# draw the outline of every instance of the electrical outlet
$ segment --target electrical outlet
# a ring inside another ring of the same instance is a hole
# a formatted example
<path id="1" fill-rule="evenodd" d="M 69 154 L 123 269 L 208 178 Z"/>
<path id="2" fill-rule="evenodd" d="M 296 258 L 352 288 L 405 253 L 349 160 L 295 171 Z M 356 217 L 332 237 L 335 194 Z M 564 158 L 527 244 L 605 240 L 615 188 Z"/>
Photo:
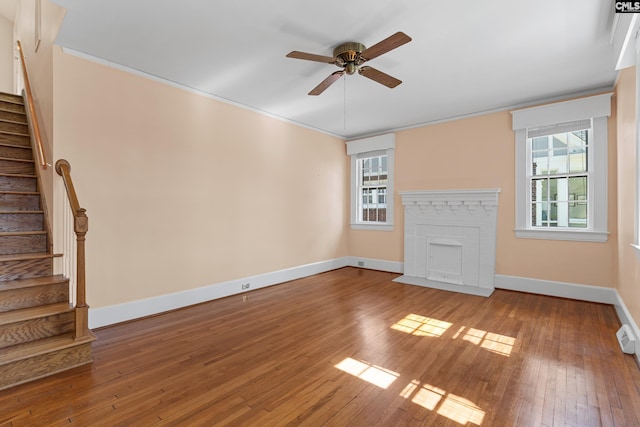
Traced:
<path id="1" fill-rule="evenodd" d="M 241 284 L 241 290 L 246 290 L 250 288 L 250 283 L 245 283 Z"/>
<path id="2" fill-rule="evenodd" d="M 358 261 L 358 266 L 360 267 L 364 267 L 365 263 L 364 261 Z"/>

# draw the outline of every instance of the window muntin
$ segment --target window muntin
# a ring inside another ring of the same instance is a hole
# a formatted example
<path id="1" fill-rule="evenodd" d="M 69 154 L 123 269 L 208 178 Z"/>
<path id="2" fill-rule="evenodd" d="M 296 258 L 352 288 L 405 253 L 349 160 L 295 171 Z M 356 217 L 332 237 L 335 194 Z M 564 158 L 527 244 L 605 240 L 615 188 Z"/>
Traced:
<path id="1" fill-rule="evenodd" d="M 529 138 L 527 142 L 530 161 L 528 178 L 530 183 L 530 228 L 589 228 L 589 184 L 590 176 L 588 155 L 589 151 L 590 128 Z"/>

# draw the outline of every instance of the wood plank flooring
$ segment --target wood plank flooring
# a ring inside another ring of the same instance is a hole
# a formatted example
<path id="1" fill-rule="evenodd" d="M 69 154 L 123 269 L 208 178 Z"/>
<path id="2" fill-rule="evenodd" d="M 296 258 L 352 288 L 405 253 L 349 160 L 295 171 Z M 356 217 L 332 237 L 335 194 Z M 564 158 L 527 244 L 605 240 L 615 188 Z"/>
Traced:
<path id="1" fill-rule="evenodd" d="M 489 299 L 395 283 L 396 274 L 346 268 L 96 331 L 93 364 L 0 392 L 0 426 L 279 426 L 292 425 L 321 426 L 640 426 L 640 371 L 633 357 L 621 354 L 614 334 L 620 325 L 612 306 L 498 290 Z"/>

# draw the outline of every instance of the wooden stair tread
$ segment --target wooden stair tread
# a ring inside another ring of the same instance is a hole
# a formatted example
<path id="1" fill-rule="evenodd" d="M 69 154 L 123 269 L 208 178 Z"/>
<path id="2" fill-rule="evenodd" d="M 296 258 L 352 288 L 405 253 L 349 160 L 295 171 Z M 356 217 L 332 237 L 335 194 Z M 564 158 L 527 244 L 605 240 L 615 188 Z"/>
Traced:
<path id="1" fill-rule="evenodd" d="M 15 144 L 15 141 L 0 140 L 0 146 L 29 150 L 33 150 L 31 146 Z"/>
<path id="2" fill-rule="evenodd" d="M 56 254 L 44 252 L 35 252 L 33 253 L 26 253 L 10 254 L 0 255 L 0 262 L 18 261 L 22 260 L 41 259 L 60 257 L 64 254 Z"/>
<path id="3" fill-rule="evenodd" d="M 62 275 L 50 275 L 52 276 L 37 277 L 33 278 L 17 279 L 12 280 L 0 281 L 0 291 L 4 290 L 15 289 L 20 289 L 39 286 L 43 286 L 57 284 L 61 284 L 68 283 L 68 279 Z"/>
<path id="4" fill-rule="evenodd" d="M 39 235 L 46 234 L 47 232 L 43 230 L 33 230 L 31 231 L 16 231 L 0 232 L 0 237 L 7 236 L 20 236 L 35 235 Z"/>
<path id="5" fill-rule="evenodd" d="M 34 174 L 14 173 L 12 173 L 0 172 L 0 176 L 5 177 L 10 177 L 29 178 L 36 178 L 38 177 Z"/>
<path id="6" fill-rule="evenodd" d="M 31 159 L 21 159 L 4 157 L 0 157 L 0 160 L 11 161 L 26 163 L 35 163 L 35 160 Z"/>
<path id="7" fill-rule="evenodd" d="M 13 103 L 17 104 L 24 105 L 24 99 L 21 95 L 10 93 L 4 92 L 0 92 L 0 100 L 4 102 Z"/>
<path id="8" fill-rule="evenodd" d="M 73 306 L 67 302 L 50 304 L 4 312 L 0 312 L 0 325 L 20 322 L 68 312 L 73 310 Z"/>
<path id="9" fill-rule="evenodd" d="M 41 210 L 8 210 L 6 211 L 0 210 L 0 214 L 42 214 L 45 212 Z"/>
<path id="10" fill-rule="evenodd" d="M 0 118 L 0 124 L 3 123 L 15 124 L 20 125 L 26 125 L 28 124 L 25 119 L 25 121 L 17 121 L 9 119 L 4 118 Z M 20 114 L 19 112 L 18 114 Z M 25 117 L 26 119 L 26 116 Z"/>
<path id="11" fill-rule="evenodd" d="M 35 192 L 17 191 L 0 191 L 0 194 L 17 195 L 38 195 L 40 194 L 39 192 Z"/>
<path id="12" fill-rule="evenodd" d="M 20 132 L 11 131 L 5 130 L 1 130 L 0 128 L 0 134 L 3 134 L 17 136 L 29 137 L 30 136 L 27 132 L 27 134 Z"/>
<path id="13" fill-rule="evenodd" d="M 12 104 L 21 107 L 25 108 L 24 102 L 17 100 L 12 100 L 0 98 L 0 110 L 5 111 L 12 112 L 16 112 L 2 107 L 1 103 Z"/>
<path id="14" fill-rule="evenodd" d="M 0 111 L 3 111 L 7 113 L 20 114 L 26 117 L 27 116 L 26 109 L 23 111 L 8 110 L 2 103 L 5 102 L 8 104 L 18 105 L 16 106 L 20 107 L 24 107 L 24 104 L 19 102 L 14 102 L 8 101 L 5 99 L 1 99 L 0 97 Z"/>
<path id="15" fill-rule="evenodd" d="M 59 335 L 30 342 L 16 345 L 6 348 L 0 355 L 0 365 L 9 363 L 47 353 L 91 342 L 97 338 L 90 331 L 88 336 L 76 339 L 70 334 Z"/>

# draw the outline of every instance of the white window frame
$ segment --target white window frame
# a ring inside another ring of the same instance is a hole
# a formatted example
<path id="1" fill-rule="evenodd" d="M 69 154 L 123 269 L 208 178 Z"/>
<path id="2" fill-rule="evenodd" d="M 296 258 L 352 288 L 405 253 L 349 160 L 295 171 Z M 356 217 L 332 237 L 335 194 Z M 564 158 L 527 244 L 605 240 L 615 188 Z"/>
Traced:
<path id="1" fill-rule="evenodd" d="M 513 127 L 515 134 L 515 179 L 515 202 L 516 222 L 515 233 L 518 238 L 525 238 L 598 242 L 606 242 L 608 238 L 607 222 L 608 206 L 607 185 L 608 173 L 608 140 L 607 119 L 611 112 L 611 101 L 612 93 L 608 93 L 579 99 L 512 111 Z M 577 121 L 592 119 L 592 125 L 589 146 L 589 202 L 588 209 L 589 227 L 584 229 L 531 227 L 530 186 L 528 178 L 528 163 L 527 130 Z"/>
<path id="2" fill-rule="evenodd" d="M 346 142 L 347 148 L 347 154 L 351 157 L 350 198 L 350 225 L 353 230 L 365 230 L 392 231 L 394 223 L 394 164 L 395 134 L 385 134 L 378 136 L 356 140 Z M 386 154 L 387 158 L 387 172 L 388 174 L 386 188 L 386 222 L 364 222 L 359 220 L 358 210 L 359 202 L 361 196 L 358 191 L 358 159 L 375 153 L 382 155 Z"/>

